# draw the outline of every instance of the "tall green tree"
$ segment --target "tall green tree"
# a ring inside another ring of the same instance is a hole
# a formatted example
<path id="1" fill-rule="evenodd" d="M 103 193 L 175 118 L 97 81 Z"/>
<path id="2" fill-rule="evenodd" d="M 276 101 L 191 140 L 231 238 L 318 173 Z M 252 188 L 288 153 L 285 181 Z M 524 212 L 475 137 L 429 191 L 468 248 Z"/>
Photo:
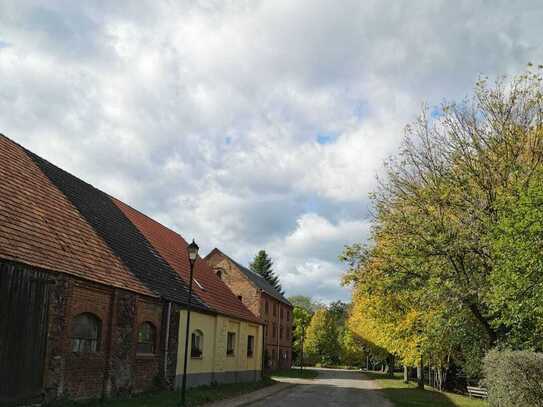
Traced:
<path id="1" fill-rule="evenodd" d="M 332 315 L 327 309 L 323 308 L 316 311 L 312 318 L 306 334 L 305 348 L 310 358 L 316 362 L 325 365 L 333 365 L 339 363 L 340 353 L 340 349 L 337 330 L 336 323 Z"/>
<path id="2" fill-rule="evenodd" d="M 273 268 L 273 262 L 266 252 L 265 250 L 260 250 L 257 254 L 254 259 L 250 264 L 250 269 L 254 272 L 258 274 L 268 281 L 276 290 L 282 294 L 284 294 L 280 282 L 279 277 L 274 273 Z"/>
<path id="3" fill-rule="evenodd" d="M 297 364 L 301 362 L 302 346 L 303 344 L 305 347 L 305 342 L 306 332 L 309 325 L 311 321 L 313 313 L 306 308 L 298 305 L 294 305 L 293 312 L 293 359 L 295 359 Z M 304 354 L 306 354 L 308 350 L 304 350 Z"/>
<path id="4" fill-rule="evenodd" d="M 322 303 L 313 299 L 310 296 L 298 295 L 288 297 L 289 302 L 295 307 L 297 306 L 305 309 L 311 313 L 311 315 L 317 310 L 326 306 Z"/>
<path id="5" fill-rule="evenodd" d="M 342 331 L 349 313 L 350 305 L 342 301 L 336 301 L 329 304 L 327 308 L 330 313 L 335 321 L 339 331 Z"/>

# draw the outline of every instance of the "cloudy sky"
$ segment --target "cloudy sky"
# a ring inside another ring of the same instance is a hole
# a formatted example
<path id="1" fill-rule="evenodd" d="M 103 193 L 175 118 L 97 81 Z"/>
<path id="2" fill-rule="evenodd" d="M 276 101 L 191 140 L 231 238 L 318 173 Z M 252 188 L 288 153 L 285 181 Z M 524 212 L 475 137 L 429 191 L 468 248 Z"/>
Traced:
<path id="1" fill-rule="evenodd" d="M 367 239 L 370 205 L 368 198 L 384 158 L 396 151 L 404 125 L 414 119 L 423 102 L 436 107 L 442 100 L 460 99 L 468 95 L 478 75 L 512 74 L 523 70 L 528 62 L 543 63 L 543 4 L 539 1 L 385 1 L 381 0 L 155 1 L 46 1 L 35 2 L 0 0 L 0 132 L 49 160 L 177 230 L 187 238 L 196 238 L 204 254 L 216 246 L 246 264 L 260 248 L 269 251 L 287 294 L 307 294 L 324 301 L 349 298 L 349 291 L 338 284 L 343 268 L 337 258 L 345 244 Z"/>

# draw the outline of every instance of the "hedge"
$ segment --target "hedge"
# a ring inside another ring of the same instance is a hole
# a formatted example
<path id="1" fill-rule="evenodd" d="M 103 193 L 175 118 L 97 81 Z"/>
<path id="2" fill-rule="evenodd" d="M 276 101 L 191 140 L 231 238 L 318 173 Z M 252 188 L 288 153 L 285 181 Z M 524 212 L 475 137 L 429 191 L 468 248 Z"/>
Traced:
<path id="1" fill-rule="evenodd" d="M 543 353 L 537 353 L 525 351 L 499 351 L 493 350 L 486 355 L 483 362 L 483 373 L 485 378 L 482 383 L 487 389 L 488 393 L 490 406 L 501 407 L 543 407 Z"/>

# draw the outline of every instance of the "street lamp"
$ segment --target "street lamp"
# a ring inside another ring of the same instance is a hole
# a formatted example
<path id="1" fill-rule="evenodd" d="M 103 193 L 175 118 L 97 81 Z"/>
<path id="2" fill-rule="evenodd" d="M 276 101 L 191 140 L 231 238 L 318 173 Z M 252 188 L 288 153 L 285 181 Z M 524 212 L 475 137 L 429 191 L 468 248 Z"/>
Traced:
<path id="1" fill-rule="evenodd" d="M 194 265 L 198 256 L 198 252 L 199 248 L 193 239 L 192 243 L 188 245 L 187 249 L 190 266 L 190 270 L 189 285 L 187 307 L 186 330 L 185 336 L 184 357 L 184 362 L 182 383 L 181 398 L 181 406 L 185 406 L 186 381 L 187 377 L 188 350 L 188 346 L 190 327 L 191 303 L 192 291 L 192 287 L 193 273 Z"/>

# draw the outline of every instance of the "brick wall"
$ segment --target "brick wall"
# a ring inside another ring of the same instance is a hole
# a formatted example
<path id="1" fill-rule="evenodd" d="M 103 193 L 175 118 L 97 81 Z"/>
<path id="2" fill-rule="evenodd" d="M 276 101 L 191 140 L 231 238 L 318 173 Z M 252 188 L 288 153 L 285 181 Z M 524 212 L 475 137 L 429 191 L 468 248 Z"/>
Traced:
<path id="1" fill-rule="evenodd" d="M 140 355 L 136 354 L 135 375 L 135 389 L 145 389 L 150 388 L 160 381 L 160 362 L 162 359 L 162 351 L 153 355 Z M 148 322 L 152 324 L 156 330 L 157 335 L 155 345 L 157 352 L 164 347 L 160 345 L 160 337 L 159 333 L 162 332 L 161 325 L 163 314 L 163 306 L 153 301 L 148 301 L 140 297 L 137 301 L 137 311 L 136 326 L 138 327 L 143 323 Z"/>
<path id="2" fill-rule="evenodd" d="M 64 376 L 65 380 L 64 393 L 69 397 L 79 397 L 86 398 L 101 394 L 104 385 L 107 359 L 107 339 L 110 335 L 109 316 L 111 305 L 111 292 L 107 289 L 92 285 L 87 286 L 78 281 L 72 281 L 69 290 L 65 325 L 67 335 L 63 338 L 64 362 Z M 70 339 L 74 317 L 82 313 L 91 313 L 97 316 L 101 322 L 101 330 L 98 351 L 93 353 L 78 353 L 72 352 Z"/>
<path id="3" fill-rule="evenodd" d="M 246 307 L 255 315 L 260 316 L 261 312 L 261 303 L 259 290 L 255 288 L 237 268 L 234 264 L 227 259 L 217 259 L 214 261 L 210 261 L 215 272 L 220 273 L 220 277 L 235 295 L 242 298 L 240 299 Z"/>
<path id="4" fill-rule="evenodd" d="M 262 314 L 261 316 L 264 320 L 266 324 L 266 333 L 265 340 L 268 360 L 267 367 L 270 369 L 283 368 L 287 368 L 291 366 L 292 328 L 292 308 L 265 293 L 261 293 Z"/>
<path id="5" fill-rule="evenodd" d="M 60 274 L 51 273 L 51 278 L 55 281 L 50 290 L 46 363 L 44 375 L 44 389 L 47 400 L 62 398 L 82 399 L 80 398 L 114 397 L 146 390 L 160 383 L 167 385 L 173 383 L 177 353 L 177 336 L 178 312 L 173 306 L 170 318 L 172 324 L 170 331 L 167 373 L 165 378 L 163 352 L 165 341 L 165 322 L 167 305 L 154 298 L 142 296 L 131 292 L 101 285 Z M 101 320 L 101 327 L 98 351 L 91 353 L 73 353 L 71 335 L 74 317 L 82 313 L 92 313 Z M 138 327 L 144 322 L 151 322 L 156 329 L 155 353 L 142 355 L 136 353 Z"/>

